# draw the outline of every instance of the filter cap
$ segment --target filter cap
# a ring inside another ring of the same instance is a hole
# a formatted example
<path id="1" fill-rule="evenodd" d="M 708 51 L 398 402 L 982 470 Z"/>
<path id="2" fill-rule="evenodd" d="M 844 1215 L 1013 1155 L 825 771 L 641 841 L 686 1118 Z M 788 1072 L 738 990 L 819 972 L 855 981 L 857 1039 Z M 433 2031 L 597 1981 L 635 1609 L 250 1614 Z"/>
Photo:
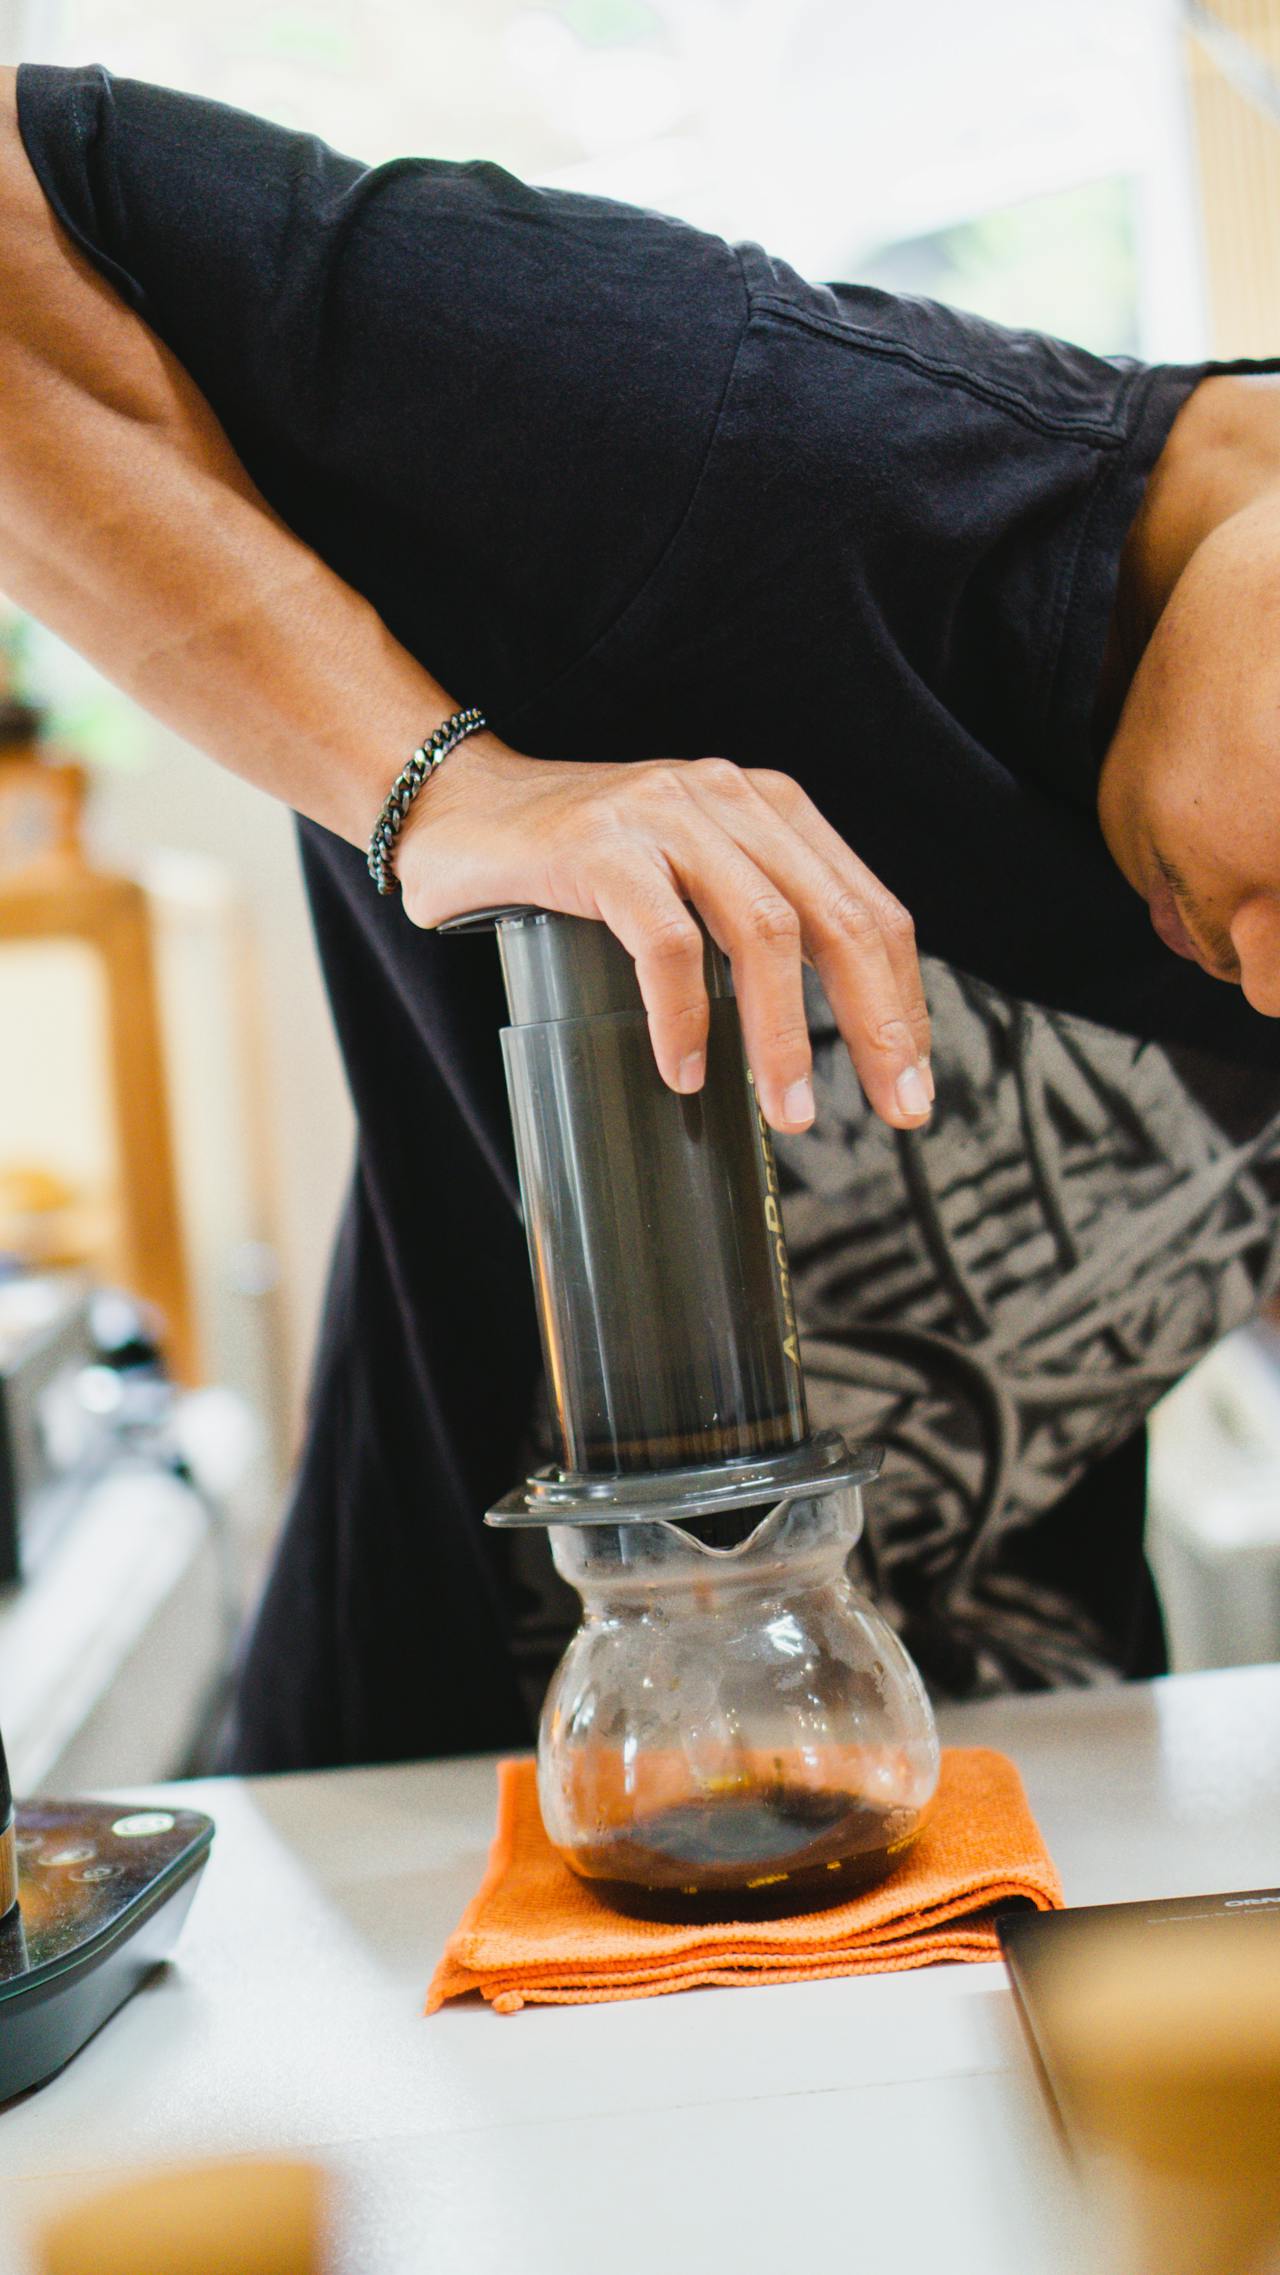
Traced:
<path id="1" fill-rule="evenodd" d="M 821 1493 L 872 1482 L 881 1469 L 884 1449 L 871 1443 L 851 1447 L 837 1430 L 825 1430 L 780 1453 L 749 1460 L 658 1471 L 614 1473 L 571 1473 L 553 1465 L 538 1471 L 486 1513 L 485 1523 L 495 1527 L 648 1523 L 662 1518 L 674 1521 L 807 1493 Z"/>

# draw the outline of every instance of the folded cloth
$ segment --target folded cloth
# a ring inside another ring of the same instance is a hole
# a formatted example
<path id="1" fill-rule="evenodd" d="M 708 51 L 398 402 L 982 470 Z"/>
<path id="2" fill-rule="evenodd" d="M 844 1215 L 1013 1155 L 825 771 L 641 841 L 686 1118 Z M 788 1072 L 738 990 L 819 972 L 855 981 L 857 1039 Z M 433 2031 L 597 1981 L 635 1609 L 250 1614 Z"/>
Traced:
<path id="1" fill-rule="evenodd" d="M 984 1748 L 945 1750 L 937 1795 L 924 1830 L 888 1879 L 827 1910 L 768 1920 L 670 1924 L 621 1915 L 559 1859 L 542 1828 L 532 1760 L 505 1760 L 499 1766 L 498 1824 L 484 1880 L 450 1938 L 427 1995 L 427 2013 L 476 1990 L 499 2012 L 512 2013 L 527 2003 L 583 2003 L 646 1996 L 704 1985 L 747 1985 L 913 1968 L 945 1960 L 986 1960 L 999 1956 L 994 1914 L 1020 1900 L 1044 1910 L 1062 1906 L 1061 1885 L 1028 1806 L 1018 1773 L 1007 1757 Z"/>

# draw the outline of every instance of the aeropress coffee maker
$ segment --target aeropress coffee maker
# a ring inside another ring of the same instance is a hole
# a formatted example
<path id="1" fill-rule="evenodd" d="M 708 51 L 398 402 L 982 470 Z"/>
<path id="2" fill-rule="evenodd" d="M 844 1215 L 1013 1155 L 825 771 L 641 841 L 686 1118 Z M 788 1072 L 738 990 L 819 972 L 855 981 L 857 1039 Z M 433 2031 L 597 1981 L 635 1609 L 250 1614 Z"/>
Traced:
<path id="1" fill-rule="evenodd" d="M 880 1453 L 809 1426 L 773 1148 L 746 1063 L 729 963 L 708 938 L 703 956 L 711 1016 L 704 1087 L 693 1096 L 673 1093 L 658 1074 L 633 961 L 603 923 L 516 907 L 458 919 L 442 929 L 496 928 L 511 1020 L 502 1037 L 535 1295 L 559 1456 L 487 1512 L 493 1526 L 547 1526 L 556 1569 L 582 1596 L 583 1620 L 549 1686 L 540 1723 L 537 1782 L 546 1832 L 565 1862 L 621 1908 L 676 1919 L 782 1913 L 835 1903 L 893 1870 L 918 1833 L 938 1780 L 938 1746 L 931 1708 L 915 1668 L 888 1624 L 850 1582 L 847 1565 L 862 1525 L 861 1488 L 878 1474 Z"/>

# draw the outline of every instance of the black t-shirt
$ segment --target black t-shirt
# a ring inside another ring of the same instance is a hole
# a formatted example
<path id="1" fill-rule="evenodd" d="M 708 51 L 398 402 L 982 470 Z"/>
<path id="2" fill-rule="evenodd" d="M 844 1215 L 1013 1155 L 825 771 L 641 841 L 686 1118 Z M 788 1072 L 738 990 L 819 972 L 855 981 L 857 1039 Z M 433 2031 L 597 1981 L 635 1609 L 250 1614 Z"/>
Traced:
<path id="1" fill-rule="evenodd" d="M 622 758 L 717 753 L 790 771 L 914 915 L 924 948 L 1014 996 L 1266 1072 L 1280 1065 L 1280 1034 L 1232 993 L 1168 954 L 1105 852 L 1092 809 L 1098 763 L 1089 726 L 1123 539 L 1177 409 L 1209 366 L 1142 366 L 857 285 L 810 283 L 755 244 L 730 245 L 656 212 L 524 185 L 494 164 L 405 159 L 370 171 L 313 140 L 220 106 L 88 70 L 24 67 L 19 78 L 20 131 L 46 196 L 75 242 L 187 367 L 269 503 L 353 586 L 460 703 L 479 703 L 508 742 L 538 757 Z M 283 1553 L 246 1670 L 240 1766 L 377 1757 L 507 1742 L 524 1718 L 506 1658 L 503 1571 L 477 1517 L 514 1476 L 539 1371 L 494 1032 L 502 1014 L 491 948 L 423 935 L 371 891 L 360 852 L 304 822 L 303 852 L 319 945 L 360 1124 L 359 1159 L 322 1339 L 310 1436 Z"/>

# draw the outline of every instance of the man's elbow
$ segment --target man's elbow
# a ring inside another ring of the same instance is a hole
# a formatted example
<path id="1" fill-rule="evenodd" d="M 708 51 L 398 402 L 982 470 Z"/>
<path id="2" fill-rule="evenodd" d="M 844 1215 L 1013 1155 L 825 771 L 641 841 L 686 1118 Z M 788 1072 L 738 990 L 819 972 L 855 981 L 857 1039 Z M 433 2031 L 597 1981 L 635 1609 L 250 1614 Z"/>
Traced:
<path id="1" fill-rule="evenodd" d="M 77 248 L 55 216 L 24 147 L 18 123 L 15 69 L 0 69 L 0 377 L 31 379 L 39 374 L 120 413 L 154 424 L 163 421 L 170 410 L 173 390 L 162 371 L 158 346 L 149 330 Z"/>
<path id="2" fill-rule="evenodd" d="M 22 143 L 18 120 L 17 93 L 17 70 L 11 66 L 0 66 L 0 220 L 7 238 L 11 215 L 31 189 L 38 189 Z"/>
<path id="3" fill-rule="evenodd" d="M 9 336 L 27 335 L 39 303 L 40 272 L 49 273 L 54 227 L 52 216 L 23 144 L 18 118 L 16 69 L 0 66 L 0 331 Z"/>

